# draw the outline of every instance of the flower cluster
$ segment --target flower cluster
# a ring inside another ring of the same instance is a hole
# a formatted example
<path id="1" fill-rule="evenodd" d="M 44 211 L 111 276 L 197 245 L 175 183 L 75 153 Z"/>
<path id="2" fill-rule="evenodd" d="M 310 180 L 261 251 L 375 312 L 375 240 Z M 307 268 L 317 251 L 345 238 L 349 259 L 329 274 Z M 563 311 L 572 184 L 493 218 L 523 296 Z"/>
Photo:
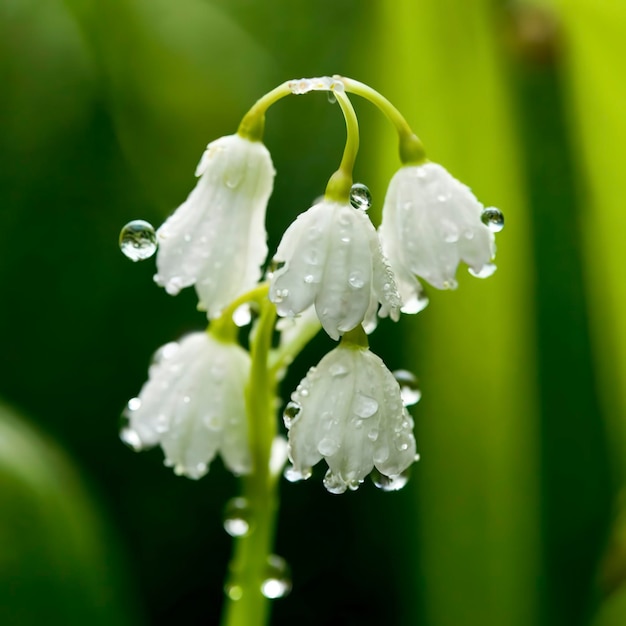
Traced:
<path id="1" fill-rule="evenodd" d="M 368 350 L 366 334 L 374 330 L 380 317 L 398 320 L 400 313 L 417 313 L 428 304 L 420 279 L 439 289 L 455 289 L 458 266 L 463 262 L 474 276 L 485 277 L 494 272 L 494 233 L 502 227 L 502 215 L 495 209 L 485 209 L 470 190 L 439 165 L 426 160 L 416 136 L 399 127 L 403 165 L 392 178 L 384 202 L 380 227 L 376 230 L 363 203 L 350 200 L 351 172 L 358 145 L 358 125 L 345 91 L 368 97 L 372 89 L 349 79 L 325 78 L 292 80 L 261 99 L 244 119 L 237 134 L 218 139 L 208 146 L 197 168 L 198 183 L 187 199 L 157 231 L 157 283 L 173 295 L 192 285 L 210 321 L 208 333 L 196 333 L 162 349 L 163 358 L 151 367 L 149 380 L 125 412 L 130 422 L 122 437 L 136 447 L 160 444 L 175 471 L 195 479 L 205 474 L 218 450 L 227 466 L 238 475 L 258 470 L 258 441 L 253 441 L 258 410 L 245 400 L 258 383 L 254 372 L 260 371 L 272 394 L 284 369 L 320 326 L 340 344 L 311 369 L 291 396 L 285 415 L 291 464 L 285 475 L 292 480 L 311 476 L 313 466 L 324 458 L 329 468 L 323 483 L 333 494 L 356 488 L 374 469 L 391 482 L 403 474 L 417 457 L 412 420 L 402 400 L 400 385 L 379 357 Z M 270 155 L 261 140 L 265 109 L 281 96 L 321 90 L 333 91 L 347 120 L 348 138 L 342 164 L 329 183 L 325 196 L 298 216 L 282 236 L 265 283 L 261 278 L 267 254 L 265 216 L 275 174 Z M 252 368 L 250 354 L 236 343 L 232 312 L 251 303 L 294 323 L 283 326 L 280 347 L 260 346 L 267 334 L 254 325 L 250 337 L 252 360 L 265 354 L 266 362 Z M 383 108 L 392 106 L 379 94 L 373 101 Z"/>

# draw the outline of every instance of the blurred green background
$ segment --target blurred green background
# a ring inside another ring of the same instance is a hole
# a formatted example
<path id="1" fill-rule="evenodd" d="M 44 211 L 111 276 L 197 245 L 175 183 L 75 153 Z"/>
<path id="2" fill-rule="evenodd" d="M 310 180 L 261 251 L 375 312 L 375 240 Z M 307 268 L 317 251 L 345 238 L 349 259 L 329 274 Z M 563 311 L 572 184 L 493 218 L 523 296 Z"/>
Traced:
<path id="1" fill-rule="evenodd" d="M 145 380 L 150 355 L 158 346 L 204 324 L 190 289 L 173 299 L 153 284 L 154 261 L 132 264 L 116 248 L 119 229 L 139 217 L 157 225 L 184 199 L 194 183 L 192 172 L 208 140 L 234 132 L 242 115 L 259 96 L 287 78 L 343 73 L 373 85 L 398 105 L 425 143 L 429 154 L 506 215 L 506 228 L 498 237 L 498 272 L 486 282 L 462 276 L 458 292 L 430 293 L 431 305 L 420 315 L 381 325 L 371 344 L 392 369 L 407 368 L 419 374 L 424 396 L 413 412 L 421 457 L 405 490 L 387 495 L 366 484 L 356 493 L 338 497 L 325 493 L 318 474 L 305 484 L 284 484 L 276 550 L 292 564 L 294 592 L 275 603 L 273 625 L 622 626 L 626 621 L 626 501 L 623 493 L 626 440 L 626 216 L 622 186 L 626 161 L 626 3 L 622 0 L 516 2 L 449 0 L 0 0 L 0 358 L 0 624 L 218 624 L 230 543 L 221 526 L 221 510 L 238 485 L 217 462 L 199 483 L 179 478 L 163 466 L 160 450 L 137 455 L 119 443 L 118 415 Z M 291 220 L 322 192 L 342 153 L 343 119 L 322 93 L 281 101 L 268 114 L 266 141 L 278 172 L 268 217 L 271 250 Z M 367 103 L 357 101 L 363 143 L 355 177 L 372 189 L 376 224 L 387 182 L 398 166 L 394 131 Z M 333 343 L 321 336 L 295 363 L 283 396 Z"/>

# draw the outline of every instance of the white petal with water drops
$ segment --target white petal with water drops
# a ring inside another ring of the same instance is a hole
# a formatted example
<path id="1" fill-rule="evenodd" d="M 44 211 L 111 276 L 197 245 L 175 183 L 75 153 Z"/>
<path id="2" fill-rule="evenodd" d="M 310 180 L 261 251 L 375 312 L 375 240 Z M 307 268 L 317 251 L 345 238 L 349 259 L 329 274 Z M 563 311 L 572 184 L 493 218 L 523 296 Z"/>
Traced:
<path id="1" fill-rule="evenodd" d="M 338 339 L 341 334 L 354 328 L 365 320 L 371 325 L 380 306 L 380 315 L 389 315 L 394 319 L 398 318 L 400 301 L 392 275 L 383 257 L 375 230 L 366 214 L 342 203 L 324 200 L 299 216 L 289 227 L 283 236 L 274 259 L 285 264 L 274 272 L 270 281 L 270 299 L 276 304 L 278 315 L 292 317 L 303 312 L 313 305 L 323 327 L 332 338 Z"/>
<path id="2" fill-rule="evenodd" d="M 202 331 L 185 336 L 177 344 L 170 342 L 157 351 L 149 370 L 149 377 L 138 397 L 131 400 L 124 415 L 128 420 L 128 426 L 120 433 L 123 440 L 138 449 L 160 444 L 166 455 L 167 465 L 174 468 L 175 473 L 198 479 L 207 472 L 209 463 L 220 452 L 226 466 L 237 475 L 250 472 L 251 462 L 248 441 L 244 391 L 250 365 L 249 354 L 236 344 L 223 342 Z"/>
<path id="3" fill-rule="evenodd" d="M 483 222 L 484 208 L 469 189 L 453 177 L 440 165 L 428 162 L 422 165 L 402 167 L 392 178 L 386 195 L 380 232 L 384 252 L 396 276 L 403 303 L 403 312 L 414 312 L 419 309 L 418 303 L 421 296 L 421 287 L 415 277 L 420 277 L 439 289 L 452 289 L 457 286 L 456 277 L 457 267 L 461 261 L 465 262 L 475 275 L 483 275 L 496 269 L 491 262 L 495 254 L 494 229 Z"/>
<path id="4" fill-rule="evenodd" d="M 404 406 L 399 385 L 380 358 L 367 349 L 342 343 L 324 357 L 316 367 L 311 369 L 291 397 L 291 404 L 299 407 L 297 417 L 289 422 L 289 453 L 293 466 L 285 471 L 288 480 L 298 480 L 310 476 L 311 468 L 324 457 L 329 467 L 323 483 L 332 494 L 357 489 L 374 467 L 385 477 L 400 476 L 415 460 L 415 441 L 413 435 L 413 421 Z"/>
<path id="5" fill-rule="evenodd" d="M 237 135 L 221 138 L 209 144 L 197 168 L 198 183 L 187 199 L 157 231 L 159 246 L 155 281 L 173 295 L 185 287 L 195 285 L 199 300 L 199 307 L 211 317 L 216 316 L 230 302 L 253 287 L 261 276 L 260 268 L 267 255 L 265 215 L 268 200 L 272 190 L 275 171 L 269 153 L 261 142 L 249 140 Z"/>

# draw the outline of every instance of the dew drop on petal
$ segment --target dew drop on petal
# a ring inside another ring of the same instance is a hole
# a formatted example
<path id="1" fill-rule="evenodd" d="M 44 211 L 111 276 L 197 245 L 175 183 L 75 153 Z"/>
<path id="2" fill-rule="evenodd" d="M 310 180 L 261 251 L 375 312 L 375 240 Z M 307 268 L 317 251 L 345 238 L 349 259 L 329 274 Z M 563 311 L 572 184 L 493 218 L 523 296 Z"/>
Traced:
<path id="1" fill-rule="evenodd" d="M 486 226 L 493 232 L 499 232 L 503 229 L 504 225 L 504 216 L 502 212 L 497 209 L 493 207 L 488 207 L 483 211 L 481 215 L 481 219 L 482 223 Z"/>
<path id="2" fill-rule="evenodd" d="M 340 476 L 336 475 L 329 469 L 326 474 L 324 478 L 323 483 L 325 487 L 330 493 L 335 494 L 340 494 L 345 492 L 347 488 L 347 484 L 345 482 Z"/>
<path id="3" fill-rule="evenodd" d="M 124 226 L 120 232 L 119 245 L 122 252 L 126 257 L 135 262 L 147 259 L 154 255 L 157 249 L 157 240 L 155 230 L 151 224 L 143 220 L 133 220 Z"/>
<path id="4" fill-rule="evenodd" d="M 120 438 L 123 443 L 135 451 L 139 451 L 143 448 L 143 443 L 140 438 L 138 433 L 133 429 L 128 427 L 123 429 L 120 433 Z"/>
<path id="5" fill-rule="evenodd" d="M 357 393 L 355 399 L 354 399 L 352 408 L 355 414 L 359 417 L 365 419 L 370 417 L 376 413 L 379 407 L 378 403 L 375 399 L 360 393 Z"/>
<path id="6" fill-rule="evenodd" d="M 264 596 L 269 599 L 275 599 L 284 597 L 289 594 L 292 588 L 291 578 L 288 564 L 283 558 L 276 555 L 269 555 L 267 559 L 265 577 L 261 585 L 261 591 Z"/>
<path id="7" fill-rule="evenodd" d="M 327 94 L 328 103 L 335 104 L 337 101 L 336 97 L 333 91 L 328 91 Z"/>
<path id="8" fill-rule="evenodd" d="M 359 289 L 363 287 L 365 283 L 364 282 L 361 272 L 357 271 L 354 271 L 349 274 L 348 282 L 351 287 L 355 289 Z"/>
<path id="9" fill-rule="evenodd" d="M 393 476 L 389 476 L 383 475 L 379 470 L 374 469 L 369 476 L 376 487 L 386 492 L 397 491 L 403 488 L 407 483 L 409 479 L 409 470 L 406 470 L 400 474 Z"/>
<path id="10" fill-rule="evenodd" d="M 402 401 L 404 406 L 410 406 L 416 404 L 421 398 L 421 391 L 419 387 L 419 382 L 416 376 L 412 373 L 406 370 L 397 370 L 392 373 L 395 379 L 398 383 L 400 387 Z"/>
<path id="11" fill-rule="evenodd" d="M 237 497 L 229 500 L 225 507 L 223 525 L 225 530 L 230 536 L 237 537 L 247 536 L 250 532 L 252 528 L 252 510 L 247 500 L 241 497 Z"/>
<path id="12" fill-rule="evenodd" d="M 235 309 L 232 315 L 232 319 L 236 326 L 241 327 L 247 326 L 251 322 L 252 316 L 251 310 L 249 304 L 245 303 Z"/>
<path id="13" fill-rule="evenodd" d="M 128 411 L 136 411 L 140 408 L 142 403 L 140 398 L 138 397 L 134 397 L 129 400 L 127 405 Z"/>
<path id="14" fill-rule="evenodd" d="M 283 474 L 286 480 L 290 482 L 298 482 L 310 478 L 312 474 L 312 468 L 303 468 L 301 471 L 292 466 L 287 466 L 284 471 Z"/>
<path id="15" fill-rule="evenodd" d="M 152 356 L 151 365 L 157 365 L 167 360 L 173 356 L 178 350 L 179 346 L 178 342 L 172 341 L 160 347 Z"/>
<path id="16" fill-rule="evenodd" d="M 283 418 L 285 426 L 289 429 L 293 424 L 296 420 L 299 415 L 301 410 L 301 404 L 292 401 L 287 404 L 283 413 Z"/>
<path id="17" fill-rule="evenodd" d="M 468 270 L 471 275 L 478 278 L 487 278 L 491 276 L 496 271 L 497 267 L 496 264 L 488 263 L 484 265 L 477 271 L 470 267 Z"/>
<path id="18" fill-rule="evenodd" d="M 328 457 L 333 455 L 339 450 L 340 446 L 339 442 L 334 439 L 329 437 L 324 437 L 319 443 L 317 447 L 320 454 L 325 457 Z"/>
<path id="19" fill-rule="evenodd" d="M 371 193 L 368 187 L 361 183 L 356 183 L 352 185 L 350 192 L 350 203 L 354 208 L 366 211 L 372 206 L 372 198 Z"/>
<path id="20" fill-rule="evenodd" d="M 348 374 L 349 370 L 346 366 L 340 363 L 334 363 L 329 369 L 329 373 L 334 377 L 342 377 Z"/>

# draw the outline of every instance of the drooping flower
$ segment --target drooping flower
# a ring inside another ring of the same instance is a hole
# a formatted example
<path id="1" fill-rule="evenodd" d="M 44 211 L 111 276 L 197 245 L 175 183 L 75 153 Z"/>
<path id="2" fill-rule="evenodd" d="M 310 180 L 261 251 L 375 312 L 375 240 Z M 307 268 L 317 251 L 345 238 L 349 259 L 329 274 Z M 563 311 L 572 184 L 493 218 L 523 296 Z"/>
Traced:
<path id="1" fill-rule="evenodd" d="M 156 282 L 174 296 L 184 287 L 195 285 L 199 300 L 199 309 L 206 310 L 209 317 L 214 317 L 230 302 L 253 287 L 261 276 L 260 266 L 264 263 L 267 253 L 265 218 L 267 203 L 272 191 L 275 172 L 269 152 L 260 141 L 253 141 L 236 134 L 218 139 L 209 144 L 196 170 L 199 181 L 187 199 L 164 223 L 157 231 L 158 244 Z"/>
<path id="2" fill-rule="evenodd" d="M 137 450 L 160 444 L 166 456 L 166 465 L 174 467 L 175 473 L 198 479 L 207 472 L 209 464 L 219 450 L 226 466 L 236 474 L 248 473 L 252 467 L 249 449 L 244 391 L 250 367 L 249 354 L 236 344 L 224 342 L 205 332 L 196 332 L 184 337 L 180 341 L 167 344 L 158 350 L 149 371 L 149 379 L 144 385 L 138 397 L 130 400 L 124 414 L 130 424 L 120 433 L 123 440 Z"/>
<path id="3" fill-rule="evenodd" d="M 285 264 L 275 271 L 270 281 L 270 298 L 276 305 L 278 314 L 282 316 L 295 316 L 314 304 L 317 315 L 324 329 L 334 339 L 365 321 L 366 326 L 373 328 L 380 303 L 379 315 L 398 319 L 400 303 L 393 276 L 382 254 L 376 232 L 365 212 L 353 208 L 348 204 L 324 199 L 299 216 L 284 233 L 273 261 Z"/>
<path id="4" fill-rule="evenodd" d="M 413 434 L 413 420 L 403 404 L 399 384 L 380 358 L 366 348 L 343 343 L 326 355 L 316 367 L 311 368 L 293 394 L 285 412 L 285 422 L 289 432 L 289 451 L 292 464 L 286 475 L 292 480 L 308 478 L 314 465 L 324 458 L 330 467 L 323 482 L 331 493 L 341 493 L 349 489 L 355 490 L 374 467 L 385 477 L 394 478 L 400 476 L 416 459 L 416 446 Z"/>
<path id="5" fill-rule="evenodd" d="M 481 220 L 484 208 L 469 189 L 449 174 L 442 166 L 435 163 L 428 163 L 402 167 L 391 180 L 384 203 L 380 233 L 383 251 L 388 259 L 395 276 L 403 303 L 403 312 L 421 311 L 422 289 L 415 276 L 420 277 L 438 289 L 453 289 L 457 287 L 456 276 L 457 267 L 461 261 L 465 262 L 474 276 L 485 277 L 497 269 L 491 262 L 495 254 L 494 233 Z"/>

